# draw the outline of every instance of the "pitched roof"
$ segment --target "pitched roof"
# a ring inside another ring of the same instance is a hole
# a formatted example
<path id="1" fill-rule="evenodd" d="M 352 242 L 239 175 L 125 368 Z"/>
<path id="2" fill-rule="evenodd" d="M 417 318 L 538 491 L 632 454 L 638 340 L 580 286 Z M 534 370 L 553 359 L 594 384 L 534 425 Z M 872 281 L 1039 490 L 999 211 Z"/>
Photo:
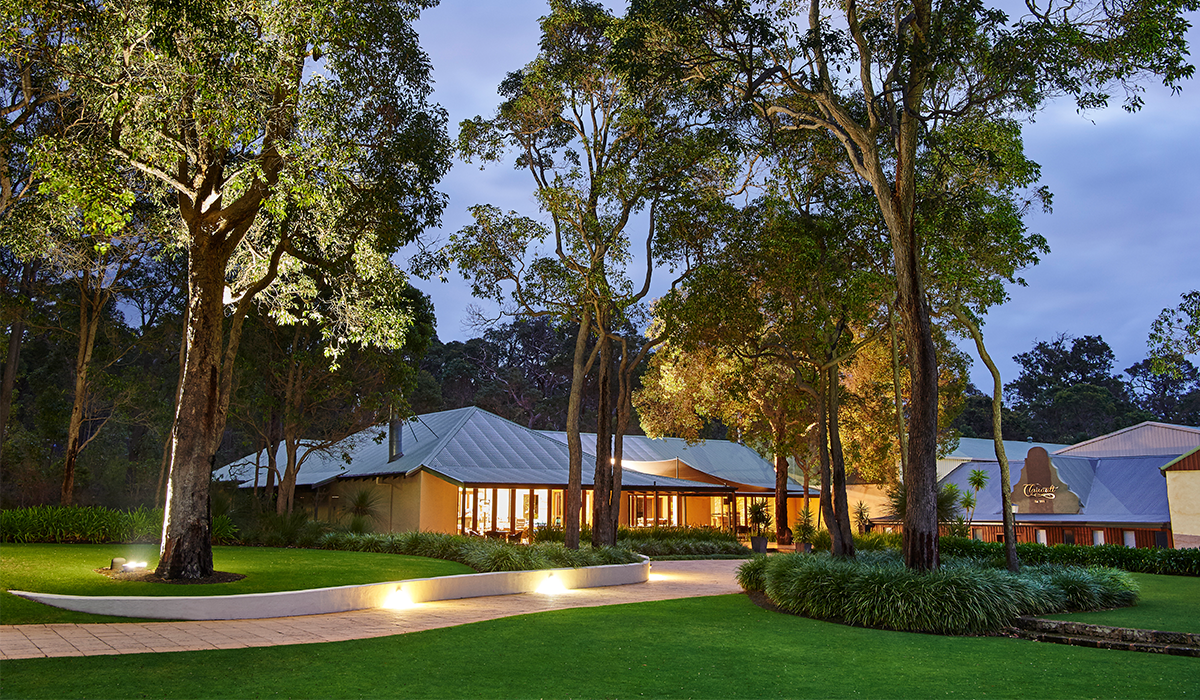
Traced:
<path id="1" fill-rule="evenodd" d="M 414 474 L 423 469 L 460 485 L 566 487 L 568 480 L 569 455 L 564 443 L 475 407 L 467 407 L 422 415 L 404 425 L 401 457 L 389 463 L 387 441 L 373 439 L 381 434 L 380 428 L 371 428 L 339 444 L 333 454 L 313 453 L 302 464 L 297 477 L 297 485 L 320 486 L 333 480 Z M 727 491 L 725 486 L 627 471 L 623 475 L 623 486 L 630 490 Z M 213 478 L 241 481 L 244 486 L 253 481 L 254 459 L 253 454 L 218 471 Z M 591 485 L 593 470 L 588 467 L 589 455 L 585 454 L 582 481 L 585 486 Z"/>
<path id="2" fill-rule="evenodd" d="M 1168 455 L 1177 456 L 1200 445 L 1200 428 L 1148 421 L 1057 450 L 1054 454 L 1096 457 L 1139 455 Z"/>
<path id="3" fill-rule="evenodd" d="M 978 461 L 996 461 L 995 447 L 993 439 L 969 438 L 959 438 L 958 446 L 943 459 L 951 460 Z M 1003 440 L 1006 455 L 1010 458 L 1026 455 L 1031 447 L 1041 447 L 1051 453 L 1069 446 L 1064 444 L 1046 443 L 1027 441 Z"/>
<path id="4" fill-rule="evenodd" d="M 652 438 L 642 435 L 625 435 L 623 439 L 623 459 L 627 474 L 632 470 L 663 472 L 670 469 L 673 464 L 691 468 L 721 482 L 736 486 L 743 491 L 775 491 L 775 468 L 756 452 L 745 445 L 724 440 L 708 440 L 689 445 L 686 440 L 679 438 Z M 596 434 L 582 433 L 583 450 L 594 454 L 596 447 Z M 803 494 L 803 486 L 789 477 L 788 492 Z M 545 435 L 566 443 L 566 433 L 559 431 L 543 431 Z M 676 465 L 681 476 L 687 473 L 686 469 Z"/>
<path id="5" fill-rule="evenodd" d="M 1016 513 L 1017 523 L 1030 522 L 1157 523 L 1170 522 L 1170 517 L 1165 479 L 1159 469 L 1172 460 L 1173 456 L 1151 455 L 1096 458 L 1051 455 L 1050 459 L 1062 480 L 1080 499 L 1080 513 L 1070 514 Z M 999 463 L 993 462 L 963 463 L 941 481 L 954 484 L 965 492 L 972 492 L 967 480 L 972 469 L 982 469 L 988 476 L 988 485 L 977 494 L 977 503 L 974 520 L 988 522 L 1001 520 L 1001 501 Z M 1024 460 L 1010 461 L 1010 489 L 1020 481 Z"/>

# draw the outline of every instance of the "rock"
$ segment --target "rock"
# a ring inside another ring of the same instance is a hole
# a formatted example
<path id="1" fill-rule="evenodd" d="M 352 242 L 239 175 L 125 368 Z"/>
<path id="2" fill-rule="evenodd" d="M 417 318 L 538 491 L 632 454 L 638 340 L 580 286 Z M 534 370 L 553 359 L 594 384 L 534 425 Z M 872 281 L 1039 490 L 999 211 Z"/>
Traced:
<path id="1" fill-rule="evenodd" d="M 115 571 L 122 571 L 124 566 L 126 563 L 126 559 L 117 557 L 119 558 L 113 558 L 110 566 L 110 570 Z"/>

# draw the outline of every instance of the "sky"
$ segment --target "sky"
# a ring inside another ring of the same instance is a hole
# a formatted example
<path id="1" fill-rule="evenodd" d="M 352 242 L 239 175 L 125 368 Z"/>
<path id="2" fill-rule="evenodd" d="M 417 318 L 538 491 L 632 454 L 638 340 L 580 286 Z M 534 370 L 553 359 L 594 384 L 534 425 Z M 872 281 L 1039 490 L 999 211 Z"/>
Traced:
<path id="1" fill-rule="evenodd" d="M 1114 349 L 1117 372 L 1145 358 L 1149 326 L 1162 309 L 1178 305 L 1181 293 L 1200 288 L 1200 95 L 1200 81 L 1192 79 L 1177 96 L 1156 84 L 1147 86 L 1145 108 L 1132 115 L 1116 107 L 1080 115 L 1068 100 L 1048 106 L 1024 130 L 1027 156 L 1042 166 L 1042 181 L 1053 193 L 1053 213 L 1032 213 L 1027 220 L 1030 230 L 1047 237 L 1052 252 L 1022 274 L 1028 286 L 1010 288 L 1011 301 L 990 311 L 983 329 L 988 349 L 1007 383 L 1020 371 L 1011 357 L 1064 333 L 1074 336 L 1099 335 Z M 451 137 L 457 136 L 459 121 L 477 116 L 491 117 L 500 101 L 495 89 L 505 75 L 535 58 L 539 36 L 537 21 L 549 8 L 539 0 L 446 0 L 423 15 L 416 27 L 434 66 L 435 98 L 448 112 Z M 539 218 L 529 175 L 506 164 L 493 164 L 481 171 L 478 164 L 456 163 L 440 185 L 450 199 L 439 230 L 428 231 L 430 240 L 444 239 L 471 221 L 466 208 L 483 202 Z M 447 281 L 413 280 L 434 302 L 441 341 L 464 340 L 481 333 L 465 324 L 467 306 L 477 303 L 463 279 L 452 274 Z M 991 377 L 978 358 L 971 369 L 973 383 L 990 394 Z M 1200 30 L 1194 26 L 1189 35 L 1191 47 L 1200 46 Z M 964 340 L 959 347 L 975 358 L 974 344 Z M 1192 25 L 1200 24 L 1200 15 L 1191 13 Z M 608 6 L 619 10 L 623 3 L 609 2 Z"/>

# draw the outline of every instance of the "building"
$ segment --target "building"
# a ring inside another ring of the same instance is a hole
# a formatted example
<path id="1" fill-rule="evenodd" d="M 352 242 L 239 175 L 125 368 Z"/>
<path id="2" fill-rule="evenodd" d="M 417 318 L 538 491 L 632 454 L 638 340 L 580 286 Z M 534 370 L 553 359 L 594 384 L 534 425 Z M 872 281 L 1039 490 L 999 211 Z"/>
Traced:
<path id="1" fill-rule="evenodd" d="M 1145 422 L 1113 433 L 1051 451 L 1042 446 L 1031 447 L 1017 459 L 1010 459 L 1011 494 L 1019 542 L 1039 542 L 1045 544 L 1123 544 L 1134 547 L 1193 547 L 1200 543 L 1200 518 L 1197 506 L 1200 500 L 1200 459 L 1195 451 L 1200 445 L 1200 428 Z M 988 475 L 988 484 L 978 495 L 970 536 L 989 541 L 1003 541 L 999 464 L 993 460 L 963 462 L 941 480 L 972 493 L 968 480 L 971 471 L 978 468 Z"/>
<path id="2" fill-rule="evenodd" d="M 518 537 L 532 526 L 561 525 L 570 469 L 565 434 L 542 433 L 511 422 L 474 406 L 418 416 L 414 421 L 392 423 L 386 431 L 376 428 L 363 432 L 324 452 L 314 452 L 302 464 L 297 475 L 296 504 L 321 518 L 336 517 L 339 502 L 364 489 L 374 492 L 383 512 L 383 531 L 422 530 Z M 631 527 L 683 525 L 733 527 L 745 522 L 746 498 L 769 497 L 774 491 L 774 468 L 746 446 L 717 440 L 698 445 L 626 436 L 620 525 Z M 216 481 L 235 482 L 242 488 L 255 488 L 266 484 L 268 467 L 261 451 L 232 463 L 214 473 Z M 595 435 L 584 435 L 583 522 L 590 521 Z M 788 492 L 800 500 L 802 488 L 790 481 Z M 285 456 L 281 445 L 278 460 Z"/>

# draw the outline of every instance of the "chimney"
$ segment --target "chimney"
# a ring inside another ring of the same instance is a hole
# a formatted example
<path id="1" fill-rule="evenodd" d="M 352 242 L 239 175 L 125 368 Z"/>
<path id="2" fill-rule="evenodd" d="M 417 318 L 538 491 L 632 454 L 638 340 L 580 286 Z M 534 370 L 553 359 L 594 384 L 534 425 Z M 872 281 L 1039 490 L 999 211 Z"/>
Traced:
<path id="1" fill-rule="evenodd" d="M 402 433 L 403 421 L 397 414 L 393 407 L 389 421 L 389 454 L 388 461 L 391 462 L 395 461 L 403 456 Z"/>

